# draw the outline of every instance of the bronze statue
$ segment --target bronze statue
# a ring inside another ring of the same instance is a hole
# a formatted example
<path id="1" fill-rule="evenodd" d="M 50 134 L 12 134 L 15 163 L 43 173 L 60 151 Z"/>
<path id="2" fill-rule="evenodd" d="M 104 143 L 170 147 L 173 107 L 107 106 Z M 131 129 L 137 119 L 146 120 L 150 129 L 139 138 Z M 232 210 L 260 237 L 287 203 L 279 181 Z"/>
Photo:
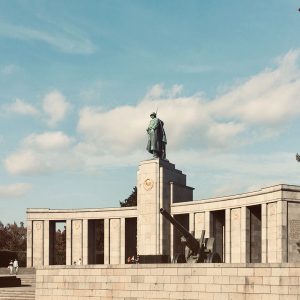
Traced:
<path id="1" fill-rule="evenodd" d="M 166 159 L 166 146 L 167 142 L 166 135 L 164 129 L 164 122 L 157 118 L 155 112 L 154 112 L 150 115 L 151 119 L 148 127 L 146 130 L 148 134 L 148 138 L 147 151 L 151 153 L 151 155 L 152 153 L 154 158 L 159 158 Z"/>

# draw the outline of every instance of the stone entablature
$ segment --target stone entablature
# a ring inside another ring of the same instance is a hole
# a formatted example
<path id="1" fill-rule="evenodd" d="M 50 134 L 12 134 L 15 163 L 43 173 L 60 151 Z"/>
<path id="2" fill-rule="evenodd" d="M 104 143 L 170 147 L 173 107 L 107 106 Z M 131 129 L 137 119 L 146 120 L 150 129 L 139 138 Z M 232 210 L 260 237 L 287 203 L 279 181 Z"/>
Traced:
<path id="1" fill-rule="evenodd" d="M 256 191 L 223 197 L 210 198 L 210 199 L 195 200 L 191 202 L 186 202 L 176 203 L 172 204 L 171 209 L 171 213 L 176 214 L 194 212 L 206 210 L 213 210 L 255 205 L 264 204 L 279 201 L 296 201 L 300 203 L 300 186 L 291 185 L 283 184 L 279 184 L 270 187 L 266 187 Z"/>
<path id="2" fill-rule="evenodd" d="M 51 220 L 84 219 L 103 219 L 133 217 L 137 217 L 137 211 L 136 207 L 126 207 L 122 208 L 113 208 L 91 209 L 56 209 L 34 208 L 27 209 L 27 220 Z"/>

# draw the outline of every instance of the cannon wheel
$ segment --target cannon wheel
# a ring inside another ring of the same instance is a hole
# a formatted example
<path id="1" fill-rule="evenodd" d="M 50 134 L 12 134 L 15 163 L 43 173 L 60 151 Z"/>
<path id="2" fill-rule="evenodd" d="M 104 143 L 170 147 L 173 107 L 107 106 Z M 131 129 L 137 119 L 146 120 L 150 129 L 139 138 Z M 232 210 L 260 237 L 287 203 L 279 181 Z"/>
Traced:
<path id="1" fill-rule="evenodd" d="M 222 262 L 221 259 L 220 255 L 216 252 L 213 252 L 209 254 L 205 262 L 210 263 L 220 263 Z"/>
<path id="2" fill-rule="evenodd" d="M 186 263 L 186 259 L 184 254 L 180 253 L 176 253 L 178 254 L 175 254 L 173 258 L 172 263 Z"/>

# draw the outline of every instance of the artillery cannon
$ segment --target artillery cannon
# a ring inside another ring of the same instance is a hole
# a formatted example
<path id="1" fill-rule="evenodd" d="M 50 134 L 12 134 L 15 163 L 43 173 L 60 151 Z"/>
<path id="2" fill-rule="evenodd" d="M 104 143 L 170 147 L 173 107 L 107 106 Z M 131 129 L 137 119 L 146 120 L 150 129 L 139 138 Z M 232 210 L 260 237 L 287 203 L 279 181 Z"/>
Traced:
<path id="1" fill-rule="evenodd" d="M 181 238 L 181 242 L 185 245 L 185 254 L 178 254 L 174 255 L 173 262 L 178 263 L 220 263 L 221 259 L 220 255 L 216 252 L 213 251 L 214 239 L 213 237 L 208 238 L 204 238 L 205 234 L 205 230 L 202 230 L 201 237 L 199 240 L 197 239 L 189 232 L 177 221 L 164 209 L 160 207 L 160 213 L 173 224 L 174 227 L 182 234 Z"/>

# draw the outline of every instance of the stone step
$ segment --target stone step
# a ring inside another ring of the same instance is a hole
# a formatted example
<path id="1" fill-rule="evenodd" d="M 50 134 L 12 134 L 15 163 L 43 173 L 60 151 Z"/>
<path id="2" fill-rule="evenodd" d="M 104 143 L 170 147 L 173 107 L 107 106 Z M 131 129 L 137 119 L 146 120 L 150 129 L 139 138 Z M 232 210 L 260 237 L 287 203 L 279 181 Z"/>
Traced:
<path id="1" fill-rule="evenodd" d="M 31 286 L 27 287 L 21 287 L 23 286 L 19 287 L 5 288 L 0 288 L 0 300 L 5 300 L 3 299 L 12 300 L 34 300 L 35 298 L 35 288 Z"/>
<path id="2" fill-rule="evenodd" d="M 25 300 L 33 300 L 35 299 L 34 296 L 17 296 L 17 297 L 13 295 L 9 296 L 3 296 L 3 298 L 0 294 L 0 299 L 3 300 L 18 300 L 16 299 Z"/>
<path id="3" fill-rule="evenodd" d="M 35 268 L 22 268 L 24 267 L 18 269 L 18 274 L 35 274 L 36 272 Z M 6 268 L 0 268 L 0 274 L 3 275 L 1 274 L 7 275 L 9 274 L 9 270 Z"/>
<path id="4" fill-rule="evenodd" d="M 34 291 L 33 293 L 17 293 L 19 294 L 12 292 L 2 292 L 0 289 L 0 298 L 3 297 L 9 296 L 20 297 L 31 297 L 35 295 Z"/>
<path id="5" fill-rule="evenodd" d="M 0 288 L 0 300 L 34 300 L 35 298 L 35 285 L 36 281 L 35 270 L 34 268 L 20 268 L 17 277 L 21 279 L 21 287 L 14 287 Z M 0 272 L 1 276 L 2 274 L 7 275 L 8 271 L 6 268 L 0 268 Z"/>
<path id="6" fill-rule="evenodd" d="M 25 295 L 3 295 L 3 297 L 0 293 L 0 299 L 3 300 L 13 300 L 17 299 L 28 300 L 34 300 L 35 298 L 35 296 L 34 295 L 30 296 L 32 295 L 29 296 Z"/>

